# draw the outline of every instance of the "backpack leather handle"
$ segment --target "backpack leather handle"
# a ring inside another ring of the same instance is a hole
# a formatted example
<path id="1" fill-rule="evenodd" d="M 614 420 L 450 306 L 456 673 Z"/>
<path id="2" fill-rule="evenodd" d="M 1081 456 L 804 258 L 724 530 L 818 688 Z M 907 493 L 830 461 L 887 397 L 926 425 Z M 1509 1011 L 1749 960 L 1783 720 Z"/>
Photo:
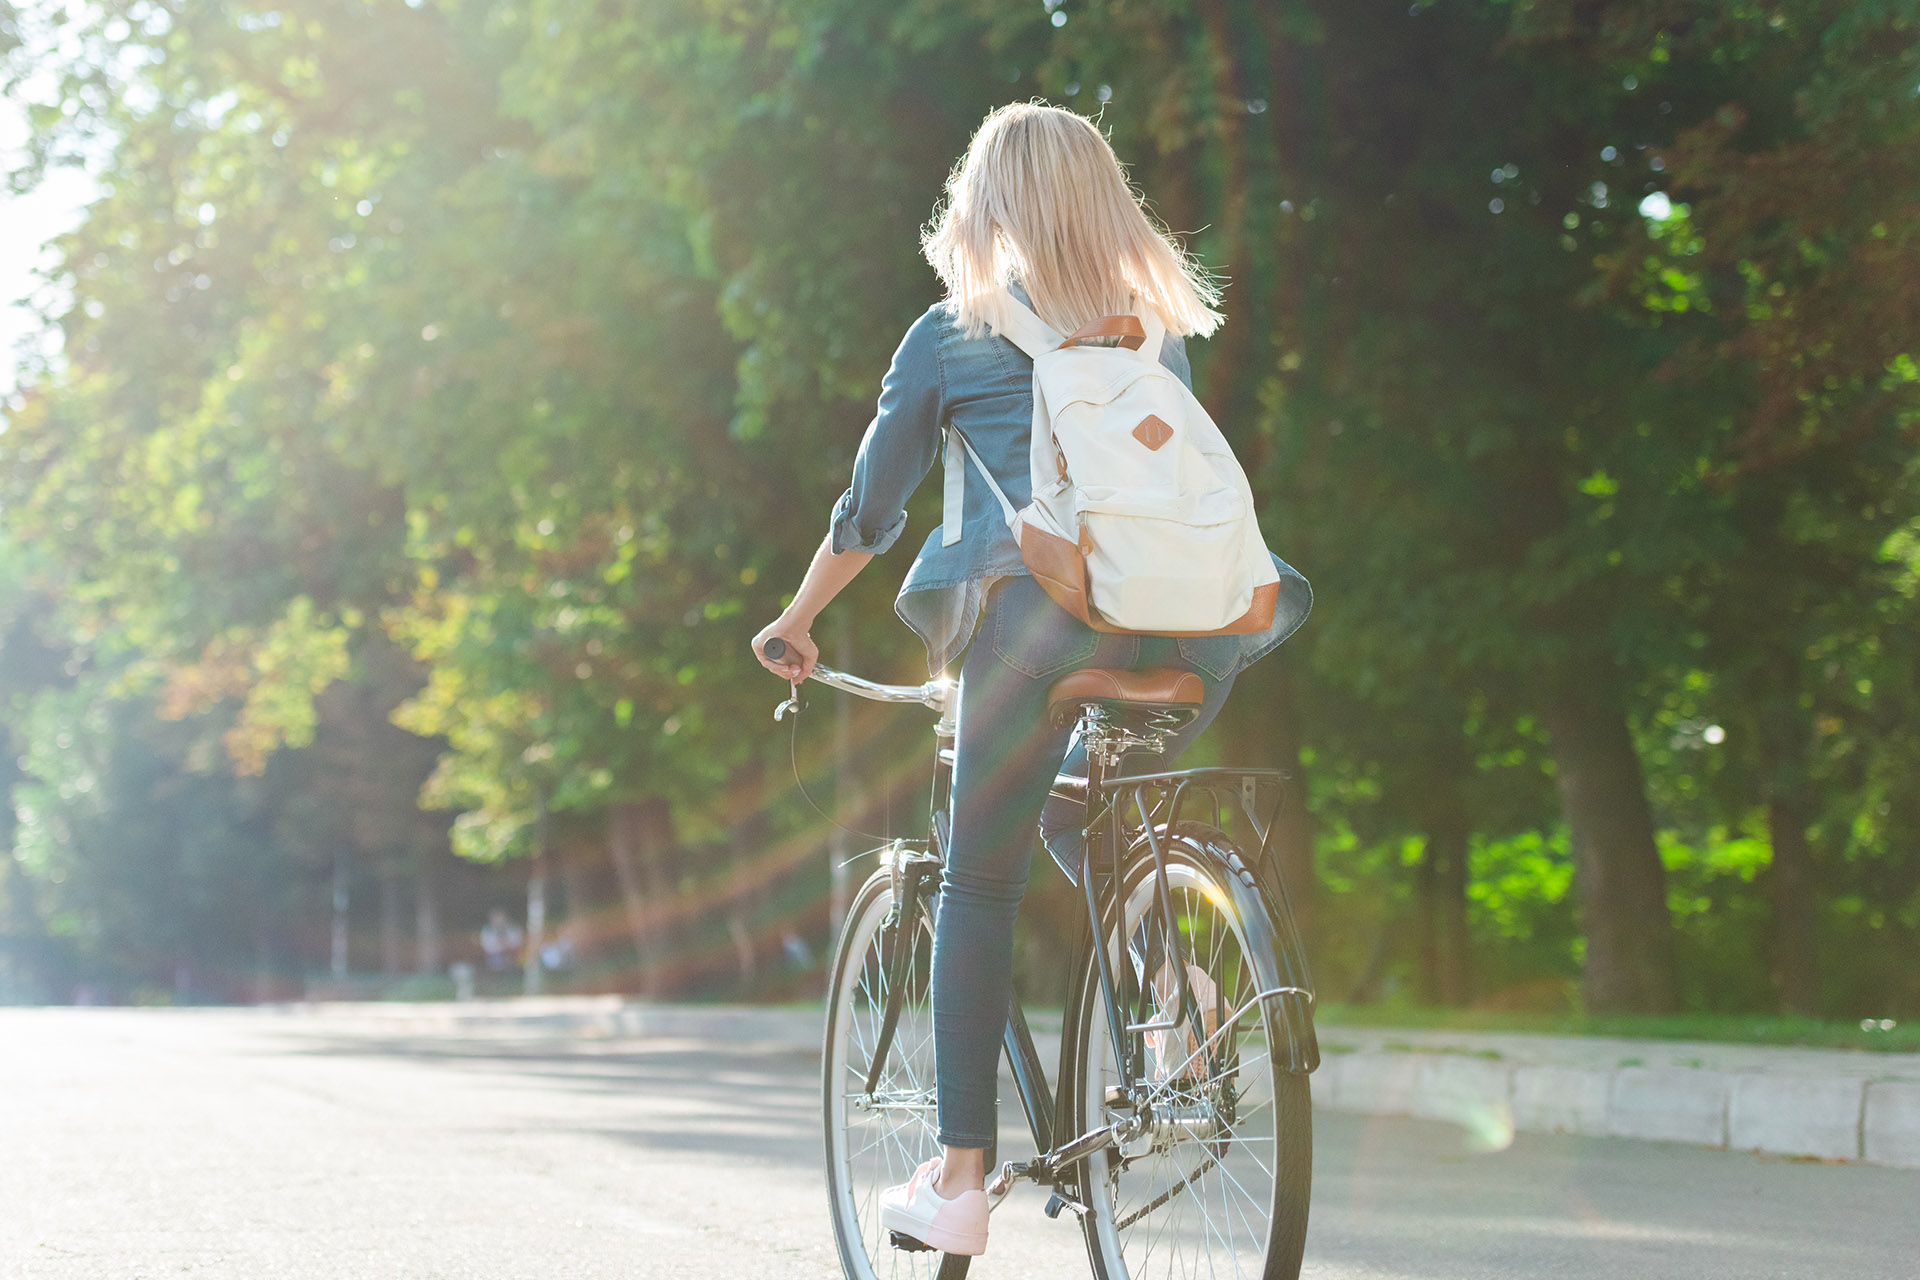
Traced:
<path id="1" fill-rule="evenodd" d="M 1146 336 L 1145 330 L 1138 318 L 1132 315 L 1103 316 L 1086 324 L 1065 339 L 1060 345 L 1060 349 L 1072 347 L 1091 339 L 1116 337 L 1120 339 L 1119 345 L 1137 351 L 1144 343 Z"/>

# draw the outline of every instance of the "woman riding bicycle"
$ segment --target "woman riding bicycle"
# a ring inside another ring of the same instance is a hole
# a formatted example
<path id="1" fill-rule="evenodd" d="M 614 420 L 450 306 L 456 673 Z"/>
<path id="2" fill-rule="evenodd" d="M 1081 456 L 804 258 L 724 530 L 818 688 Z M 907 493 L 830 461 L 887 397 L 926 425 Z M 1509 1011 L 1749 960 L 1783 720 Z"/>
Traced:
<path id="1" fill-rule="evenodd" d="M 811 674 L 818 652 L 808 630 L 824 606 L 904 530 L 906 501 L 941 455 L 947 426 L 955 427 L 977 457 L 970 465 L 948 454 L 945 527 L 930 532 L 899 593 L 895 609 L 925 642 L 933 672 L 959 661 L 950 841 L 935 926 L 932 979 L 938 1136 L 943 1152 L 881 1198 L 886 1227 L 949 1253 L 978 1255 L 986 1240 L 985 1155 L 996 1134 L 997 1063 L 1012 990 L 1013 928 L 1028 878 L 1035 826 L 1066 865 L 1074 865 L 1082 825 L 1075 805 L 1047 799 L 1057 772 L 1085 774 L 1084 759 L 1068 755 L 1070 730 L 1047 722 L 1047 692 L 1056 678 L 1078 668 L 1178 667 L 1201 675 L 1207 691 L 1200 715 L 1172 741 L 1177 753 L 1218 713 L 1238 671 L 1279 643 L 1303 621 L 1312 600 L 1306 580 L 1276 557 L 1280 594 L 1270 626 L 1253 634 L 1171 637 L 1097 632 L 1052 601 L 1031 576 L 990 485 L 964 482 L 968 466 L 981 464 L 1015 506 L 1029 499 L 1033 364 L 1020 348 L 989 329 L 990 300 L 1006 288 L 1061 334 L 1103 317 L 1153 311 L 1166 329 L 1159 361 L 1183 381 L 1191 381 L 1183 336 L 1210 334 L 1221 321 L 1217 286 L 1151 221 L 1099 128 L 1071 111 L 1037 104 L 1012 104 L 988 115 L 947 184 L 947 199 L 923 238 L 923 250 L 948 292 L 910 327 L 893 358 L 855 462 L 853 478 L 789 608 L 753 640 L 755 656 L 771 671 L 797 681 Z M 764 646 L 775 637 L 786 643 L 782 659 L 768 659 Z"/>

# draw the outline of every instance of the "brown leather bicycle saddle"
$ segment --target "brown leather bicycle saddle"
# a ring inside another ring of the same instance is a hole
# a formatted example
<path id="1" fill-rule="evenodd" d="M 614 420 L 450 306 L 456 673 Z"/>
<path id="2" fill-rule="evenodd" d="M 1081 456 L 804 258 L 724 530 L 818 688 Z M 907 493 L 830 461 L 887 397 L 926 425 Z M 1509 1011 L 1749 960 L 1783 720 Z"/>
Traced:
<path id="1" fill-rule="evenodd" d="M 1096 703 L 1117 711 L 1197 712 L 1206 691 L 1199 675 L 1176 668 L 1151 668 L 1140 670 L 1090 668 L 1073 671 L 1054 682 L 1049 692 L 1049 720 L 1056 725 L 1073 723 L 1087 703 Z"/>

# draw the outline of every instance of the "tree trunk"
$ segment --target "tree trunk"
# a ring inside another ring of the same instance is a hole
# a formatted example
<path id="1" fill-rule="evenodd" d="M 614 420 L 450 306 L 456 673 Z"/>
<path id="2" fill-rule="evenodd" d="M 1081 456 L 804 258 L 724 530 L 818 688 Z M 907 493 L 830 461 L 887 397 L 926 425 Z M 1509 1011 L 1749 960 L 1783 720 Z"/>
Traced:
<path id="1" fill-rule="evenodd" d="M 442 961 L 437 866 L 440 845 L 438 835 L 433 839 L 417 839 L 415 853 L 415 959 L 417 972 L 424 975 L 439 973 Z"/>
<path id="2" fill-rule="evenodd" d="M 1415 909 L 1415 947 L 1420 997 L 1425 1004 L 1434 1005 L 1442 1003 L 1439 979 L 1439 959 L 1438 890 L 1433 836 L 1429 833 L 1422 859 L 1413 869 L 1413 886 Z"/>
<path id="3" fill-rule="evenodd" d="M 537 996 L 543 993 L 545 931 L 547 911 L 547 860 L 543 840 L 541 849 L 533 858 L 528 881 L 525 936 L 527 940 L 523 968 L 523 995 Z M 540 826 L 545 830 L 544 818 Z"/>
<path id="4" fill-rule="evenodd" d="M 334 982 L 343 982 L 349 974 L 349 943 L 350 865 L 345 845 L 336 845 L 333 861 L 329 970 Z"/>
<path id="5" fill-rule="evenodd" d="M 399 868 L 389 860 L 383 860 L 380 873 L 380 939 L 382 974 L 389 978 L 398 976 L 403 970 L 402 911 L 402 883 Z"/>
<path id="6" fill-rule="evenodd" d="M 1582 680 L 1564 680 L 1543 698 L 1542 717 L 1550 736 L 1563 815 L 1570 830 L 1575 883 L 1586 944 L 1584 984 L 1585 1005 L 1590 1012 L 1670 1012 L 1677 1006 L 1677 975 L 1663 864 L 1659 856 L 1641 768 L 1622 711 L 1591 672 Z"/>
<path id="7" fill-rule="evenodd" d="M 1783 1010 L 1815 1017 L 1820 1011 L 1820 974 L 1817 956 L 1816 927 L 1817 889 L 1804 809 L 1797 801 L 1777 796 L 1769 802 L 1768 811 L 1772 859 L 1766 878 L 1773 919 L 1772 976 Z"/>
<path id="8" fill-rule="evenodd" d="M 728 914 L 728 932 L 735 951 L 740 980 L 743 988 L 750 989 L 757 975 L 757 957 L 745 907 L 737 904 Z"/>
<path id="9" fill-rule="evenodd" d="M 1308 788 L 1295 725 L 1283 697 L 1276 714 L 1277 757 L 1290 776 L 1284 787 L 1284 801 L 1276 822 L 1273 837 L 1291 911 L 1307 952 L 1312 955 L 1317 934 L 1315 836 L 1313 819 L 1308 807 Z"/>
<path id="10" fill-rule="evenodd" d="M 774 841 L 769 806 L 764 802 L 768 792 L 764 757 L 752 759 L 731 771 L 728 810 L 740 816 L 729 829 L 728 842 L 734 867 L 752 867 Z M 758 980 L 761 967 L 752 922 L 761 915 L 767 889 L 756 878 L 733 899 L 729 919 L 729 935 L 735 947 L 742 983 L 749 992 Z M 837 795 L 838 820 L 856 829 L 866 825 L 866 796 L 857 786 Z M 861 772 L 854 759 L 850 724 L 836 723 L 837 778 L 857 778 Z M 843 898 L 829 907 L 839 913 L 834 922 L 835 938 L 847 906 Z M 840 657 L 851 665 L 851 644 L 843 636 Z M 849 874 L 843 869 L 836 873 L 843 893 Z M 845 709 L 854 699 L 839 697 L 837 712 Z"/>
<path id="11" fill-rule="evenodd" d="M 555 842 L 555 853 L 562 903 L 560 936 L 570 943 L 573 950 L 573 963 L 580 972 L 589 971 L 588 957 L 597 939 L 598 930 L 595 920 L 591 881 L 579 832 L 568 827 L 565 837 Z"/>
<path id="12" fill-rule="evenodd" d="M 643 889 L 652 906 L 649 916 L 649 932 L 655 957 L 655 994 L 670 993 L 675 985 L 675 960 L 678 953 L 677 940 L 680 930 L 675 921 L 674 909 L 677 890 L 671 862 L 674 841 L 670 807 L 664 799 L 654 798 L 635 806 L 638 838 L 635 843 Z"/>
<path id="13" fill-rule="evenodd" d="M 1179 189 L 1190 186 L 1194 171 L 1219 173 L 1216 198 L 1185 222 L 1192 228 L 1211 223 L 1232 278 L 1226 306 L 1233 319 L 1208 342 L 1207 407 L 1228 434 L 1258 493 L 1273 442 L 1255 426 L 1262 416 L 1260 397 L 1280 353 L 1274 347 L 1275 320 L 1284 301 L 1274 247 L 1280 235 L 1280 162 L 1285 149 L 1277 131 L 1281 93 L 1276 83 L 1274 6 L 1232 4 L 1217 0 L 1201 0 L 1195 10 L 1214 56 L 1207 60 L 1219 109 L 1205 151 L 1168 175 Z"/>
<path id="14" fill-rule="evenodd" d="M 1464 822 L 1459 827 L 1431 831 L 1428 857 L 1435 869 L 1437 919 L 1436 956 L 1438 964 L 1438 992 L 1441 1003 L 1464 1007 L 1474 999 L 1468 921 L 1469 833 Z"/>
<path id="15" fill-rule="evenodd" d="M 640 831 L 643 822 L 640 804 L 617 804 L 608 811 L 608 851 L 622 899 L 637 958 L 641 994 L 657 997 L 662 987 L 659 961 L 649 926 L 646 897 L 641 885 L 638 845 L 642 838 Z"/>
<path id="16" fill-rule="evenodd" d="M 1458 792 L 1458 780 L 1452 777 L 1434 782 L 1433 798 L 1438 801 L 1431 809 L 1425 823 L 1425 853 L 1415 873 L 1420 922 L 1419 927 L 1422 996 L 1429 1004 L 1459 1006 L 1471 1002 L 1471 989 L 1467 906 L 1469 819 Z"/>
<path id="17" fill-rule="evenodd" d="M 1382 984 L 1392 958 L 1394 938 L 1399 921 L 1395 916 L 1391 916 L 1380 924 L 1366 962 L 1346 994 L 1346 1003 L 1360 1005 L 1375 1003 L 1380 998 Z"/>
<path id="18" fill-rule="evenodd" d="M 1283 786 L 1284 799 L 1272 834 L 1288 902 L 1308 956 L 1314 952 L 1317 926 L 1315 840 L 1314 822 L 1308 807 L 1308 789 L 1299 736 L 1290 701 L 1290 681 L 1282 679 L 1281 692 L 1273 704 L 1274 756 L 1290 776 Z"/>
<path id="19" fill-rule="evenodd" d="M 1756 670 L 1760 687 L 1751 699 L 1756 708 L 1763 772 L 1761 794 L 1767 806 L 1772 861 L 1763 879 L 1771 910 L 1770 975 L 1782 1010 L 1811 1016 L 1819 1011 L 1821 986 L 1816 934 L 1819 888 L 1807 829 L 1815 806 L 1809 780 L 1809 763 L 1814 749 L 1809 714 L 1800 704 L 1798 663 L 1793 656 L 1777 652 Z"/>

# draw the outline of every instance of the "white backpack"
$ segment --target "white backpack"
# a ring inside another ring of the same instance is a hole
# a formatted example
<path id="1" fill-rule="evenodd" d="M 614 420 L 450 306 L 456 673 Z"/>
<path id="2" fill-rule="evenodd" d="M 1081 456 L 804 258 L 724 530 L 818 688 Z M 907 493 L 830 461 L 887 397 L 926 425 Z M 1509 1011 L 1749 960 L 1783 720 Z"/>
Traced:
<path id="1" fill-rule="evenodd" d="M 1260 535 L 1248 480 L 1218 428 L 1184 383 L 1158 361 L 1165 327 L 1150 306 L 1141 315 L 1105 316 L 1064 338 L 1004 289 L 995 300 L 991 328 L 1033 357 L 1032 502 L 1017 512 L 969 441 L 948 427 L 943 546 L 959 540 L 966 456 L 995 492 L 1031 574 L 1055 601 L 1096 630 L 1173 635 L 1241 634 L 1268 628 L 1277 603 L 1279 575 Z M 1098 337 L 1118 337 L 1120 346 L 1080 345 Z"/>

